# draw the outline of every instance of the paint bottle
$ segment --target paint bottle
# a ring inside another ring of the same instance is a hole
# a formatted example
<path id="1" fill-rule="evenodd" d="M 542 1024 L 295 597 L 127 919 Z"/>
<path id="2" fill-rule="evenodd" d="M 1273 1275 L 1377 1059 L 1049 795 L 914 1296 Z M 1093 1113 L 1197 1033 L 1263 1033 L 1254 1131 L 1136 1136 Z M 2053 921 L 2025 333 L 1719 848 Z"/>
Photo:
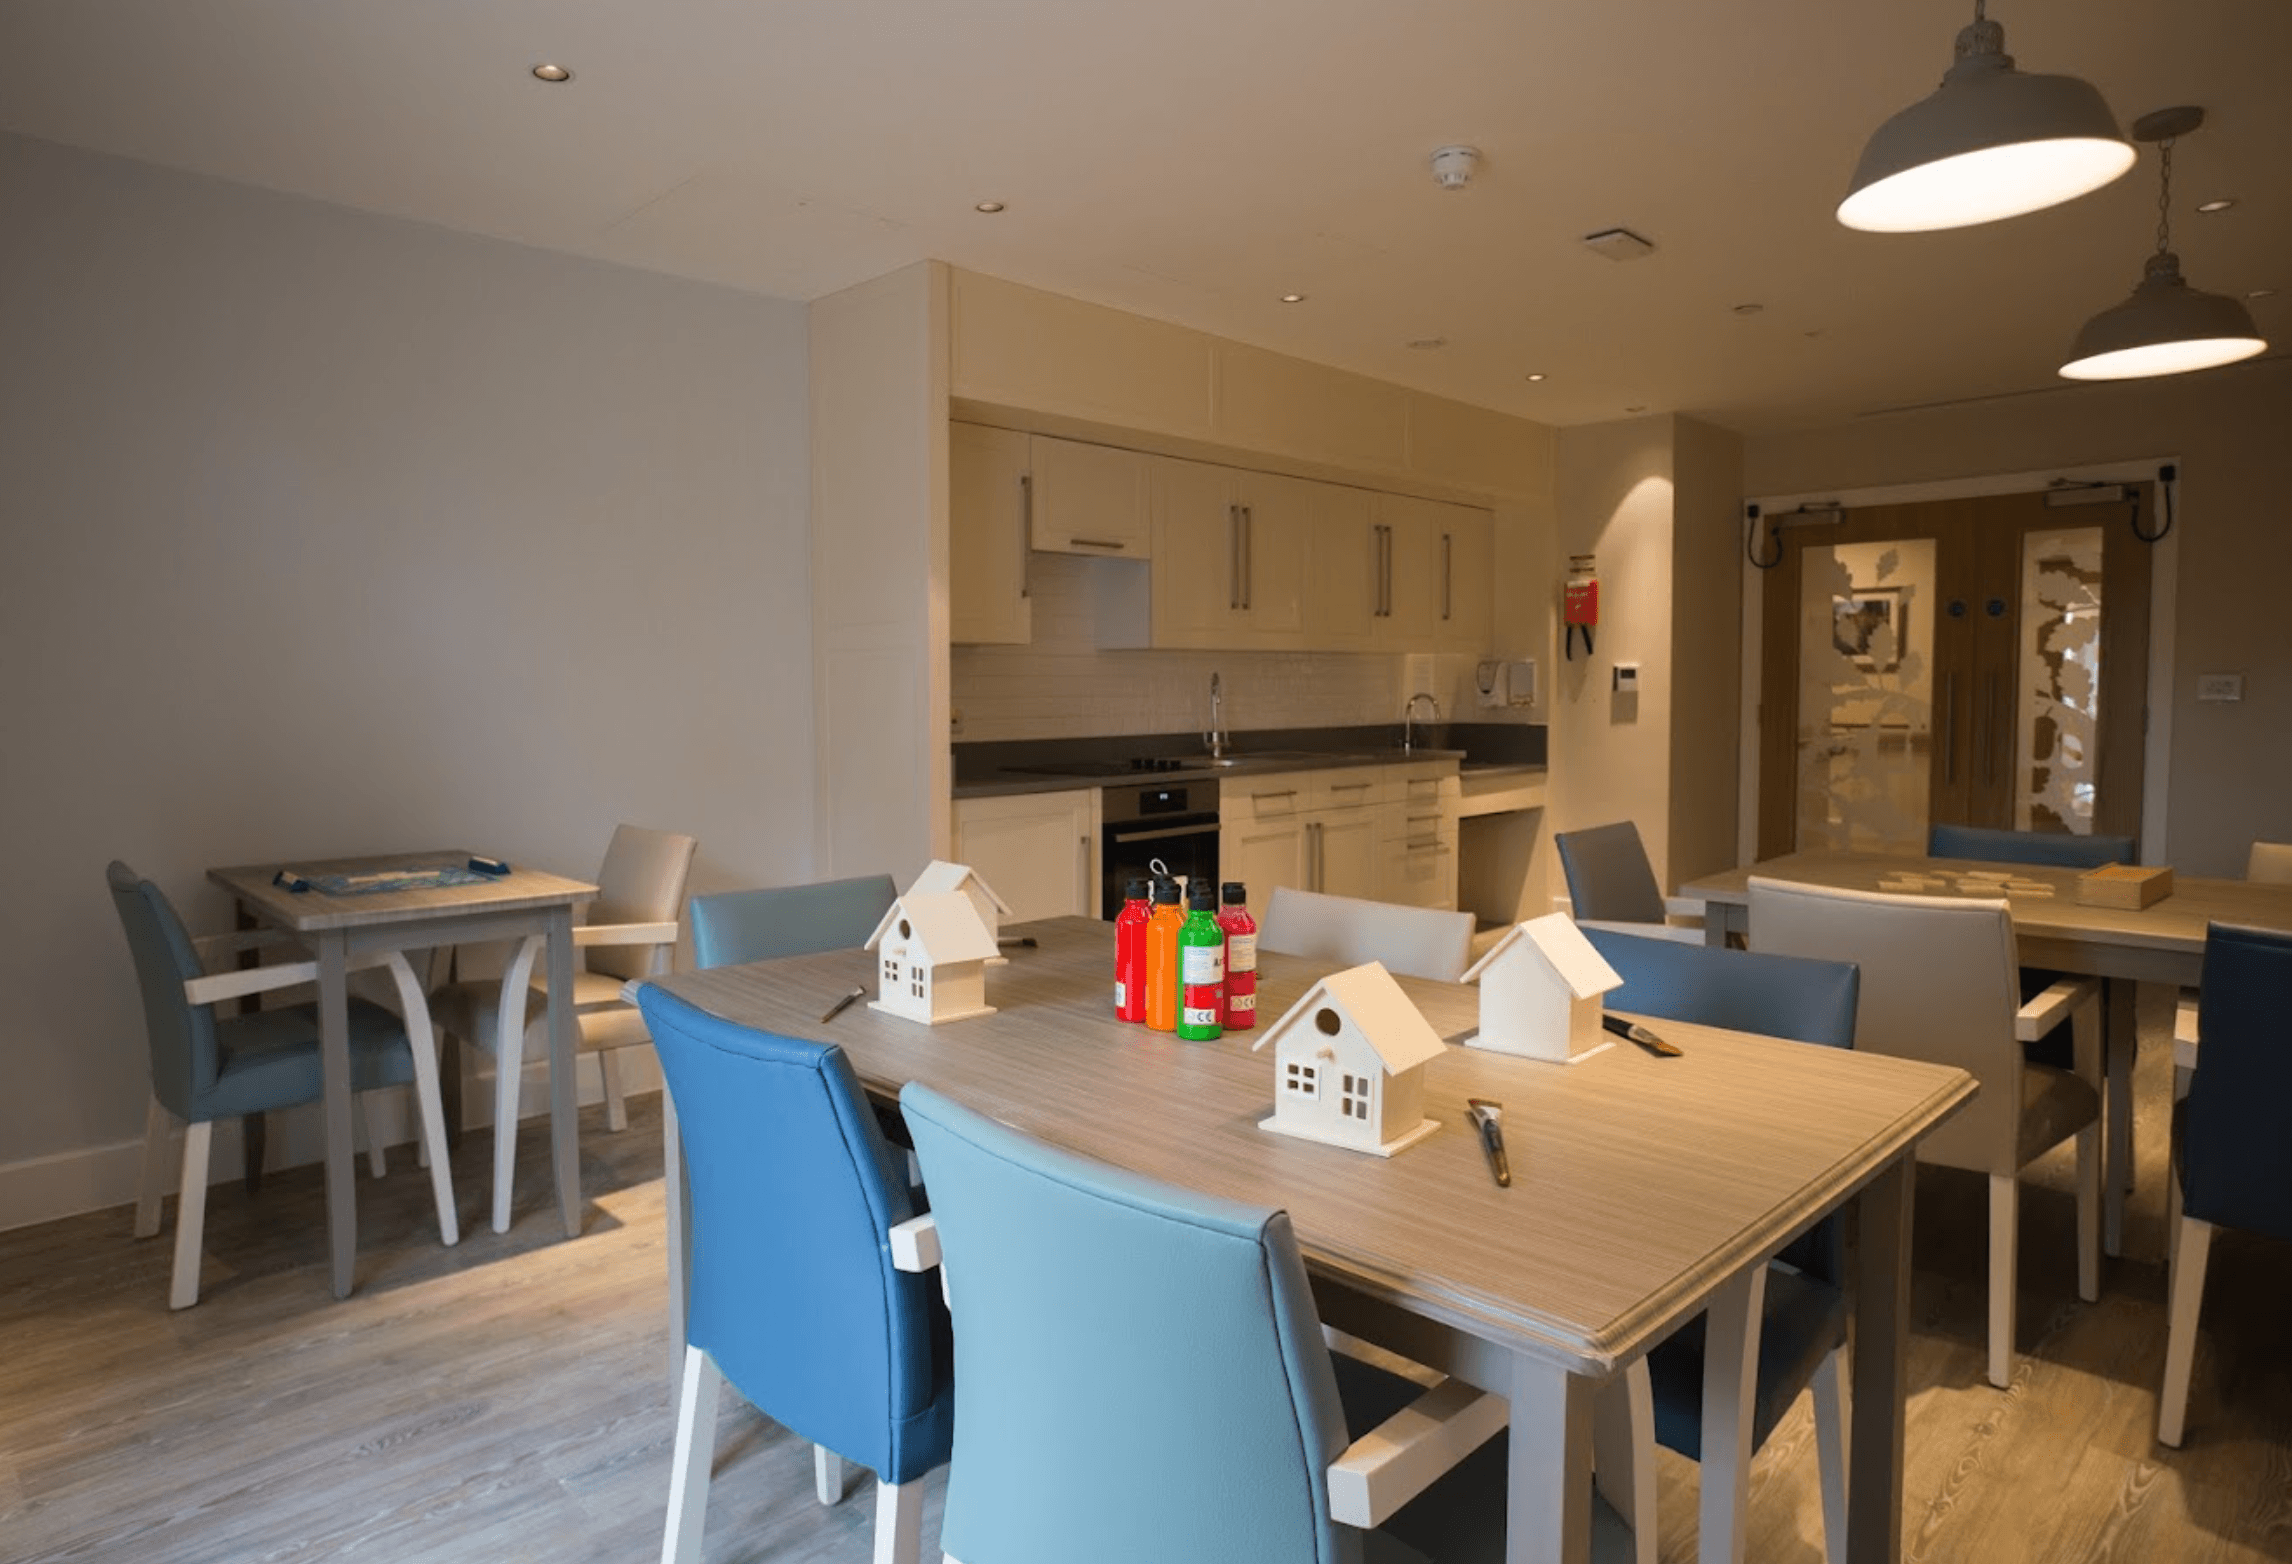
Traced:
<path id="1" fill-rule="evenodd" d="M 1257 960 L 1257 924 L 1245 905 L 1246 891 L 1242 882 L 1225 882 L 1222 888 L 1222 908 L 1217 919 L 1226 936 L 1225 969 L 1226 994 L 1223 1021 L 1225 1030 L 1246 1030 L 1254 1027 L 1256 1016 Z"/>
<path id="2" fill-rule="evenodd" d="M 1147 977 L 1146 948 L 1150 911 L 1148 882 L 1143 878 L 1127 881 L 1124 905 L 1116 920 L 1115 1007 L 1118 1020 L 1142 1023 L 1146 1018 Z"/>
<path id="3" fill-rule="evenodd" d="M 1146 1025 L 1155 1031 L 1175 1031 L 1179 1005 L 1179 935 L 1183 917 L 1178 906 L 1179 888 L 1175 879 L 1156 878 L 1152 885 L 1152 910 L 1146 933 Z"/>
<path id="4" fill-rule="evenodd" d="M 1188 914 L 1180 930 L 1181 1004 L 1176 1033 L 1182 1040 L 1211 1041 L 1222 1036 L 1225 1001 L 1225 933 L 1216 916 L 1218 891 L 1205 879 L 1189 887 Z"/>

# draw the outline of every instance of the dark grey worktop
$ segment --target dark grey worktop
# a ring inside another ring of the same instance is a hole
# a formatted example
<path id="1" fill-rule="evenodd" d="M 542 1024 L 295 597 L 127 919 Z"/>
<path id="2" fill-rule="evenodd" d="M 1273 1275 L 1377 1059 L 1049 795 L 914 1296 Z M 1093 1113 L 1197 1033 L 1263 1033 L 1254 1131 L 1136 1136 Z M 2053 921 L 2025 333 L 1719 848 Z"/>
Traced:
<path id="1" fill-rule="evenodd" d="M 1232 734 L 1226 764 L 1212 764 L 1197 733 L 955 744 L 953 797 L 965 798 L 1059 791 L 1142 782 L 1254 776 L 1289 771 L 1455 759 L 1465 774 L 1536 770 L 1544 766 L 1546 730 L 1541 725 L 1434 723 L 1418 725 L 1413 749 L 1402 750 L 1400 725 L 1251 731 Z M 1128 770 L 1128 761 L 1144 757 L 1199 762 L 1165 770 Z"/>

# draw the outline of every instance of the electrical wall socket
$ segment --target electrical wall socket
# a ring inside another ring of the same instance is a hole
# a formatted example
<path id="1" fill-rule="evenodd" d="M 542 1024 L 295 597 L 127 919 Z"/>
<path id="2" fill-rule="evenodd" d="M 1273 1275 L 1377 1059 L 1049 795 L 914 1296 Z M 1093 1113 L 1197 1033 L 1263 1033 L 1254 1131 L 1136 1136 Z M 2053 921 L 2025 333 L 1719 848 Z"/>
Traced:
<path id="1" fill-rule="evenodd" d="M 2242 698 L 2242 675 L 2233 673 L 2200 674 L 2197 683 L 2197 697 L 2200 702 L 2239 702 Z"/>

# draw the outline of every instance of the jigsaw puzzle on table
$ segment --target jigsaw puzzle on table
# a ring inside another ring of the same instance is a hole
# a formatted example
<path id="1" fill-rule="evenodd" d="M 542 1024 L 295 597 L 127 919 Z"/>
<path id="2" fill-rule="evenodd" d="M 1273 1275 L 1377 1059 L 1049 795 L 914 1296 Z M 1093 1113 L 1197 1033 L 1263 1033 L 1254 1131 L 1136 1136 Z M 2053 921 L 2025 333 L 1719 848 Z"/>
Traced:
<path id="1" fill-rule="evenodd" d="M 336 896 L 434 889 L 484 883 L 500 877 L 471 869 L 465 865 L 448 863 L 434 866 L 411 866 L 352 874 L 306 874 L 290 870 L 280 870 L 274 882 L 291 891 L 309 890 Z"/>
<path id="2" fill-rule="evenodd" d="M 2051 884 L 2006 871 L 1903 870 L 1881 878 L 1879 888 L 1885 892 L 1918 894 L 1945 890 L 1985 897 L 2016 896 L 2049 897 L 2056 893 Z"/>

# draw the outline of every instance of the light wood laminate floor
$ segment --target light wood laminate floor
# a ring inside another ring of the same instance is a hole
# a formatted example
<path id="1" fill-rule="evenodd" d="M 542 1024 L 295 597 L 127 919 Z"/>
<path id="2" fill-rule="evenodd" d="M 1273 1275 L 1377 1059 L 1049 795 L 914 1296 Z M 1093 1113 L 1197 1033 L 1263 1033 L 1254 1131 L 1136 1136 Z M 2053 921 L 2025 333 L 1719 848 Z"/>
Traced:
<path id="1" fill-rule="evenodd" d="M 585 1234 L 564 1241 L 548 1208 L 547 1136 L 526 1135 L 514 1229 L 496 1236 L 483 1221 L 490 1136 L 474 1132 L 455 1156 L 465 1237 L 456 1251 L 438 1248 L 425 1180 L 401 1146 L 383 1183 L 361 1178 L 358 1292 L 342 1303 L 329 1299 L 319 1170 L 274 1174 L 252 1202 L 234 1181 L 211 1192 L 203 1302 L 180 1315 L 165 1310 L 167 1241 L 133 1242 L 127 1208 L 0 1234 L 0 1560 L 304 1561 L 635 1560 L 657 1556 L 674 1423 L 667 1397 L 658 1099 L 637 1099 L 627 1133 L 607 1134 L 595 1109 L 582 1129 Z M 2048 1163 L 2023 1208 L 2020 1368 L 2008 1391 L 1983 1380 L 1984 1181 L 1940 1169 L 1919 1178 L 1904 1514 L 1906 1560 L 2174 1563 L 2292 1560 L 2292 1248 L 2229 1233 L 2215 1244 L 2185 1450 L 2154 1445 L 2155 1390 L 2163 1352 L 2162 1195 L 2167 1014 L 2142 1015 L 2140 1179 L 2126 1260 L 2107 1264 L 2100 1304 L 2075 1301 L 2068 1159 Z M 813 1499 L 809 1449 L 729 1395 L 720 1424 L 705 1553 L 710 1561 L 867 1561 L 871 1507 L 862 1488 L 831 1510 Z M 1813 1564 L 1822 1557 L 1811 1419 L 1803 1401 L 1754 1464 L 1748 1556 L 1762 1564 Z M 1660 1557 L 1693 1559 L 1695 1467 L 1664 1455 Z M 927 1557 L 939 1525 L 936 1482 L 924 1520 Z"/>

